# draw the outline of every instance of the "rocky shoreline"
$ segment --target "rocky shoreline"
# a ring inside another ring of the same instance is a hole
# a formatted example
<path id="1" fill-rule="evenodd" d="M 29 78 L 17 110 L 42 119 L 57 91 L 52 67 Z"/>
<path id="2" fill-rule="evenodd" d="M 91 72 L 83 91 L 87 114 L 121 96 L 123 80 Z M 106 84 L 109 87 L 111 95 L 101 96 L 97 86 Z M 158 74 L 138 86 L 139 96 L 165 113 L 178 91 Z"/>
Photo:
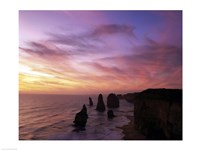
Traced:
<path id="1" fill-rule="evenodd" d="M 145 135 L 144 137 L 140 132 L 135 129 L 134 124 L 134 120 L 133 116 L 126 116 L 130 121 L 128 124 L 121 127 L 117 127 L 123 130 L 122 134 L 123 133 L 124 134 L 123 139 L 124 140 L 143 140 L 145 139 Z"/>
<path id="2" fill-rule="evenodd" d="M 97 106 L 96 111 L 102 112 L 107 111 L 107 118 L 110 119 L 116 117 L 113 112 L 112 108 L 116 108 L 120 107 L 120 103 L 119 99 L 125 99 L 127 102 L 134 103 L 134 116 L 126 116 L 130 121 L 128 124 L 118 128 L 122 130 L 124 135 L 123 140 L 182 140 L 182 89 L 148 89 L 141 92 L 135 93 L 130 93 L 123 95 L 116 95 L 112 93 L 108 95 L 107 100 L 107 105 L 104 104 L 104 102 L 102 94 L 99 94 Z M 75 126 L 83 128 L 85 127 L 87 120 L 87 108 L 84 106 L 85 112 L 84 114 L 82 110 L 76 114 L 75 121 Z M 91 98 L 89 98 L 91 104 Z M 106 111 L 106 106 L 108 107 Z"/>

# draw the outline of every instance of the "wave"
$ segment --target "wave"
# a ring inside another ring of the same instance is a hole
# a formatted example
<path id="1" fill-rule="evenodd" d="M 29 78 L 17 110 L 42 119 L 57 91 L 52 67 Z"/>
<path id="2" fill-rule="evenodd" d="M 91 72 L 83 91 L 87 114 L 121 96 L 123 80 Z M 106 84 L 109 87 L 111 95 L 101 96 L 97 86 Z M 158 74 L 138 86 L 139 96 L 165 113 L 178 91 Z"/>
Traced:
<path id="1" fill-rule="evenodd" d="M 106 112 L 99 112 L 95 110 L 95 106 L 91 107 L 87 107 L 89 117 L 87 122 L 85 131 L 75 132 L 73 124 L 73 121 L 76 113 L 80 111 L 81 108 L 84 103 L 88 102 L 88 97 L 84 98 L 75 96 L 77 97 L 71 99 L 68 97 L 62 97 L 67 100 L 58 100 L 54 99 L 46 101 L 41 101 L 41 96 L 37 98 L 38 102 L 34 104 L 36 97 L 34 97 L 34 101 L 30 99 L 25 101 L 19 110 L 20 111 L 19 132 L 19 139 L 21 140 L 25 139 L 34 140 L 102 140 L 109 139 L 113 140 L 122 139 L 123 135 L 122 130 L 118 128 L 129 123 L 129 121 L 126 116 L 133 116 L 133 104 L 128 103 L 122 99 L 120 102 L 120 108 L 113 109 L 114 113 L 117 116 L 112 120 L 108 120 Z M 32 104 L 32 108 L 27 103 Z M 27 106 L 31 109 L 23 109 L 27 107 Z M 19 101 L 22 105 L 23 100 Z M 93 100 L 94 104 L 97 101 Z M 82 101 L 78 100 L 82 98 Z"/>

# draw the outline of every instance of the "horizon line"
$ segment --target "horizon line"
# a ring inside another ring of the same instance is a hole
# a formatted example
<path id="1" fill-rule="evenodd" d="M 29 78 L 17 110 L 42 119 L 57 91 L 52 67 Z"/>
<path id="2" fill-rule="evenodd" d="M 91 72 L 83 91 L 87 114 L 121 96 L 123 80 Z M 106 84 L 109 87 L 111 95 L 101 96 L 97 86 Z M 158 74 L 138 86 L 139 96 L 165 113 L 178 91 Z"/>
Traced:
<path id="1" fill-rule="evenodd" d="M 141 91 L 141 89 L 130 91 L 112 92 L 114 91 L 109 92 L 105 92 L 91 93 L 70 93 L 72 94 L 68 93 L 38 93 L 24 92 L 20 92 L 19 90 L 18 94 L 21 95 L 97 95 L 101 94 L 106 95 L 111 93 L 120 94 L 125 94 L 132 93 L 141 92 L 148 89 L 177 89 L 182 90 L 182 88 L 147 88 L 143 89 Z"/>

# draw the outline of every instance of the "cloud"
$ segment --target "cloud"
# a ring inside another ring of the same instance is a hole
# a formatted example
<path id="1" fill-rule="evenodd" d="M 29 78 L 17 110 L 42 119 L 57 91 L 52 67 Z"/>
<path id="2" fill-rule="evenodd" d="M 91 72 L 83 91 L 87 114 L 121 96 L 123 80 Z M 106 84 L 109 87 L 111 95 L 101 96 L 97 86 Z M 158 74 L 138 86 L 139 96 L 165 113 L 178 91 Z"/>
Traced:
<path id="1" fill-rule="evenodd" d="M 92 43 L 91 45 L 91 40 L 90 42 L 88 38 L 87 38 L 85 34 L 76 35 L 72 35 L 56 33 L 48 33 L 50 36 L 49 42 L 50 41 L 53 43 L 58 43 L 60 44 L 73 46 L 74 48 L 87 47 L 95 47 Z"/>
<path id="2" fill-rule="evenodd" d="M 149 42 L 143 43 L 145 45 L 135 46 L 134 47 L 132 53 L 133 54 L 110 57 L 107 57 L 99 59 L 98 61 L 107 64 L 116 64 L 119 69 L 123 68 L 123 71 L 121 71 L 121 75 L 122 73 L 129 81 L 133 82 L 132 84 L 136 83 L 141 86 L 137 86 L 146 88 L 153 87 L 157 88 L 160 87 L 181 87 L 182 81 L 180 80 L 181 78 L 181 72 L 177 73 L 176 72 L 182 68 L 182 48 L 166 44 L 155 42 L 149 38 Z M 177 79 L 180 78 L 179 80 Z"/>
<path id="3" fill-rule="evenodd" d="M 113 66 L 107 65 L 107 66 L 100 64 L 102 63 L 93 62 L 91 63 L 83 63 L 89 66 L 94 68 L 96 70 L 101 72 L 105 74 L 119 74 L 123 72 L 123 70 L 115 66 Z"/>
<path id="4" fill-rule="evenodd" d="M 128 57 L 129 61 L 134 60 L 137 62 L 141 64 L 150 65 L 155 65 L 157 64 L 167 66 L 174 67 L 178 66 L 182 64 L 182 49 L 178 48 L 178 47 L 164 45 L 162 46 L 156 46 L 154 50 L 152 52 L 150 47 L 150 50 L 139 54 L 134 54 Z"/>
<path id="5" fill-rule="evenodd" d="M 29 42 L 27 46 L 31 48 L 27 48 L 20 47 L 21 50 L 32 55 L 36 55 L 40 57 L 51 56 L 59 56 L 68 55 L 67 51 L 62 50 L 60 49 L 56 46 L 51 43 L 42 43 L 31 41 L 33 42 Z"/>
<path id="6" fill-rule="evenodd" d="M 23 64 L 29 66 L 33 72 L 43 72 L 54 76 L 55 80 L 54 81 L 41 78 L 42 81 L 32 81 L 35 83 L 37 82 L 45 86 L 45 83 L 59 89 L 59 87 L 68 88 L 80 89 L 89 87 L 88 91 L 102 89 L 123 89 L 132 90 L 141 88 L 158 87 L 178 87 L 182 85 L 181 77 L 182 59 L 182 48 L 180 47 L 146 37 L 142 40 L 138 38 L 137 44 L 126 41 L 130 40 L 134 40 L 137 38 L 134 32 L 135 27 L 129 25 L 113 24 L 103 24 L 101 25 L 93 26 L 94 28 L 87 29 L 83 32 L 74 34 L 70 34 L 66 31 L 53 33 L 48 33 L 48 38 L 44 41 L 32 41 L 27 43 L 27 47 L 20 47 L 20 59 Z M 28 57 L 25 55 L 31 55 Z"/>
<path id="7" fill-rule="evenodd" d="M 108 63 L 115 63 L 119 64 L 123 67 L 128 66 L 132 66 L 134 67 L 140 65 L 152 67 L 153 66 L 167 66 L 172 68 L 183 65 L 182 64 L 182 52 L 180 48 L 174 47 L 157 47 L 157 50 L 153 51 L 150 50 L 149 52 L 147 51 L 140 53 L 136 53 L 135 55 L 134 51 L 132 54 L 128 55 L 124 55 L 113 57 L 107 57 L 99 59 L 101 61 L 105 61 Z"/>
<path id="8" fill-rule="evenodd" d="M 56 44 L 60 44 L 73 46 L 75 52 L 81 49 L 81 50 L 85 52 L 92 52 L 92 48 L 93 49 L 103 48 L 107 43 L 110 43 L 106 41 L 110 39 L 106 38 L 99 38 L 103 35 L 114 35 L 119 33 L 130 36 L 131 37 L 135 37 L 134 30 L 135 28 L 129 25 L 110 24 L 106 25 L 102 25 L 96 26 L 92 29 L 88 29 L 87 31 L 77 34 L 67 34 L 67 31 L 63 31 L 62 33 L 47 33 L 50 37 L 49 41 L 50 41 Z M 124 37 L 122 38 L 126 38 L 128 37 Z"/>
<path id="9" fill-rule="evenodd" d="M 109 35 L 120 33 L 125 34 L 131 36 L 135 36 L 134 33 L 134 29 L 136 29 L 132 26 L 128 25 L 110 24 L 107 24 L 109 25 L 103 25 L 97 26 L 94 30 L 91 35 L 94 36 Z"/>

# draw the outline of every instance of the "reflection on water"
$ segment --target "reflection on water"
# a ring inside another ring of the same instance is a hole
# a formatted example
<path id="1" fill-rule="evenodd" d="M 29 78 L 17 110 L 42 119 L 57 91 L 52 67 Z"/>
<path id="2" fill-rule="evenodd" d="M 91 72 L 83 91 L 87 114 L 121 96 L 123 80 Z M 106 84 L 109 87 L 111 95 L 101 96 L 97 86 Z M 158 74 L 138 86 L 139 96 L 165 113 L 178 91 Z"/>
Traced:
<path id="1" fill-rule="evenodd" d="M 88 118 L 86 127 L 86 131 L 74 132 L 73 121 L 76 113 L 80 111 L 83 104 L 89 104 L 88 96 L 80 96 L 58 95 L 20 95 L 19 100 L 19 139 L 34 139 L 51 140 L 49 139 L 57 140 L 61 139 L 62 140 L 89 140 L 122 139 L 123 135 L 122 130 L 115 127 L 120 127 L 128 123 L 129 121 L 126 117 L 127 115 L 132 116 L 133 114 L 133 105 L 123 100 L 120 101 L 120 108 L 113 109 L 114 113 L 117 117 L 116 117 L 111 120 L 108 119 L 106 111 L 104 112 L 98 112 L 94 109 L 96 108 L 97 96 L 91 96 L 95 105 L 93 107 L 87 106 Z M 104 102 L 106 102 L 106 96 L 104 96 Z"/>

